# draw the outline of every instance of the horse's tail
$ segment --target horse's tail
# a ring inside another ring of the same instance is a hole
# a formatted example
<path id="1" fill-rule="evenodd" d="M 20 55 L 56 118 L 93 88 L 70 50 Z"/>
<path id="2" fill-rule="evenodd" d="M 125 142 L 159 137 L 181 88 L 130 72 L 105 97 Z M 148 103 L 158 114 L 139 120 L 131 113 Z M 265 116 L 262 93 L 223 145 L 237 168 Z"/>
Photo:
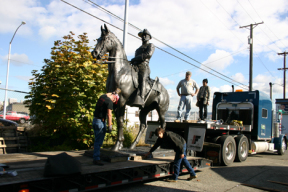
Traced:
<path id="1" fill-rule="evenodd" d="M 169 107 L 170 101 L 169 95 L 168 92 L 164 86 L 158 81 L 156 84 L 157 84 L 157 90 L 155 90 L 159 93 L 158 98 L 158 102 L 159 108 L 160 106 L 163 110 L 167 111 Z"/>

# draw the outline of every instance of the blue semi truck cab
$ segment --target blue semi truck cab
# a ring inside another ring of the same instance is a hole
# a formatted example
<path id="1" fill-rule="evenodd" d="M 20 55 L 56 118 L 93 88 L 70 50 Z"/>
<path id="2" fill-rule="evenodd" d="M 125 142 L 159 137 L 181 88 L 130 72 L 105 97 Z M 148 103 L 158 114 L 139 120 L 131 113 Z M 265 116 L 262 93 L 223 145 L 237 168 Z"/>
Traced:
<path id="1" fill-rule="evenodd" d="M 222 150 L 221 159 L 222 164 L 227 165 L 231 163 L 235 160 L 240 161 L 245 161 L 249 153 L 252 154 L 269 151 L 274 151 L 282 156 L 287 148 L 287 137 L 279 132 L 279 128 L 278 123 L 274 121 L 274 116 L 271 99 L 265 94 L 257 90 L 255 91 L 237 92 L 215 92 L 213 97 L 212 118 L 216 123 L 208 124 L 205 137 L 205 142 L 220 144 Z"/>
<path id="2" fill-rule="evenodd" d="M 246 160 L 249 154 L 254 154 L 264 152 L 274 152 L 283 155 L 287 149 L 287 136 L 283 134 L 279 131 L 279 124 L 274 117 L 274 113 L 272 107 L 272 101 L 267 95 L 257 90 L 253 91 L 219 92 L 215 92 L 213 96 L 212 113 L 212 120 L 208 120 L 204 123 L 200 123 L 196 121 L 186 122 L 166 122 L 166 130 L 175 132 L 183 137 L 187 143 L 187 149 L 193 157 L 194 156 L 203 157 L 212 160 L 214 165 L 228 165 L 236 161 L 241 162 Z M 159 126 L 159 122 L 148 122 L 148 128 L 147 132 L 152 133 Z M 157 137 L 150 137 L 146 132 L 146 144 L 154 144 Z"/>

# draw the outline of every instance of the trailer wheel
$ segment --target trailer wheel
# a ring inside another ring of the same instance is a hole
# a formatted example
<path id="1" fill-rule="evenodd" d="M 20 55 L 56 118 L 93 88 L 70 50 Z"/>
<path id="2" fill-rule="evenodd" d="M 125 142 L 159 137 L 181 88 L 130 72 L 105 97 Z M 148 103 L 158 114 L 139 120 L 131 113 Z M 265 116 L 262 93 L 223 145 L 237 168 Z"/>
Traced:
<path id="1" fill-rule="evenodd" d="M 26 122 L 25 119 L 22 118 L 18 121 L 22 124 L 24 124 Z"/>
<path id="2" fill-rule="evenodd" d="M 279 149 L 278 150 L 278 154 L 280 155 L 284 155 L 287 145 L 286 147 L 286 141 L 284 137 L 282 140 L 281 148 Z"/>
<path id="3" fill-rule="evenodd" d="M 237 146 L 237 150 L 236 154 L 235 161 L 240 162 L 242 162 L 246 160 L 248 156 L 249 145 L 248 140 L 246 136 L 239 136 L 235 138 L 236 146 Z"/>
<path id="4" fill-rule="evenodd" d="M 222 136 L 218 141 L 219 145 L 220 143 L 222 148 L 221 151 L 221 163 L 226 166 L 234 162 L 236 151 L 236 144 L 234 138 L 231 136 L 225 135 L 227 136 Z"/>

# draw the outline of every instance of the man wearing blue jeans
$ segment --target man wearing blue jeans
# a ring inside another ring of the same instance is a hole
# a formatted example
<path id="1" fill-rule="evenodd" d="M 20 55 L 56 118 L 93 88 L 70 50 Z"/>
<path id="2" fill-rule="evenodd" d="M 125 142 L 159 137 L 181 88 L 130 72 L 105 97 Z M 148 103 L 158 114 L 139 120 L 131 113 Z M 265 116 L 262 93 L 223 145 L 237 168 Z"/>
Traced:
<path id="1" fill-rule="evenodd" d="M 167 131 L 161 128 L 157 128 L 155 131 L 155 135 L 159 136 L 156 142 L 149 152 L 145 154 L 146 157 L 152 153 L 154 151 L 160 146 L 164 144 L 166 148 L 169 148 L 174 149 L 175 153 L 176 151 L 174 162 L 174 173 L 172 179 L 168 179 L 165 181 L 172 182 L 177 182 L 180 170 L 181 162 L 183 163 L 183 164 L 187 169 L 190 174 L 190 177 L 186 180 L 191 180 L 195 178 L 197 178 L 197 176 L 194 171 L 190 164 L 186 158 L 186 142 L 183 137 L 173 132 Z"/>
<path id="2" fill-rule="evenodd" d="M 177 88 L 176 89 L 179 96 L 181 97 L 180 100 L 177 111 L 177 120 L 176 118 L 175 122 L 181 122 L 181 116 L 185 106 L 186 106 L 186 111 L 183 122 L 189 122 L 189 118 L 192 107 L 193 96 L 195 96 L 198 92 L 199 91 L 197 83 L 192 79 L 191 80 L 192 73 L 189 71 L 187 71 L 186 74 L 185 79 L 181 80 L 178 84 Z M 193 93 L 193 89 L 197 89 L 195 91 L 195 93 Z M 179 90 L 179 89 L 181 88 L 181 94 Z"/>
<path id="3" fill-rule="evenodd" d="M 111 133 L 112 129 L 112 116 L 113 104 L 117 104 L 119 97 L 117 93 L 113 92 L 114 93 L 108 93 L 101 96 L 98 100 L 95 108 L 94 115 L 93 124 L 92 122 L 95 138 L 94 143 L 93 164 L 101 166 L 105 165 L 100 161 L 100 147 L 102 146 L 103 142 L 106 132 L 107 132 Z M 107 116 L 108 126 L 108 132 L 106 129 L 106 118 Z"/>

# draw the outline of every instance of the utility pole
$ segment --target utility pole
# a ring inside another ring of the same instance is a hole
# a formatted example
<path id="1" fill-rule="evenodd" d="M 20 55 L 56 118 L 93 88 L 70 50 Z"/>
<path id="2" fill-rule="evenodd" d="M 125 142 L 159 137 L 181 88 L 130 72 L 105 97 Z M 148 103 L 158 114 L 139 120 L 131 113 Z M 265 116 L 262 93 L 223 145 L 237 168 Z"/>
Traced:
<path id="1" fill-rule="evenodd" d="M 286 85 L 286 70 L 287 68 L 288 69 L 287 67 L 286 69 L 286 58 L 286 54 L 288 54 L 288 52 L 284 52 L 282 53 L 278 53 L 278 55 L 284 55 L 284 68 L 278 68 L 278 70 L 283 70 L 284 71 L 283 80 L 283 99 L 285 99 Z"/>
<path id="2" fill-rule="evenodd" d="M 249 91 L 252 91 L 253 75 L 253 29 L 255 25 L 255 28 L 258 24 L 262 24 L 264 23 L 263 21 L 260 23 L 251 24 L 246 26 L 242 26 L 239 28 L 245 28 L 250 27 L 250 38 L 248 40 L 248 44 L 250 44 L 250 55 L 249 64 L 250 62 L 249 69 Z"/>

